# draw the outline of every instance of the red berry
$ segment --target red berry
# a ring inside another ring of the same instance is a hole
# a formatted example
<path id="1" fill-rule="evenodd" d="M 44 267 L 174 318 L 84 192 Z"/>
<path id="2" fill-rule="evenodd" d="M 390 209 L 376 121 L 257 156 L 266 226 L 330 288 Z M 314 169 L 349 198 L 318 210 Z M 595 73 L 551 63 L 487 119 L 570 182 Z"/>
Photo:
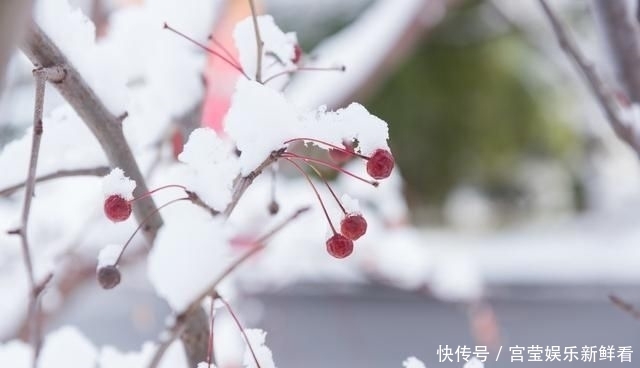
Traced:
<path id="1" fill-rule="evenodd" d="M 336 233 L 326 241 L 326 245 L 327 251 L 330 255 L 336 258 L 341 259 L 346 257 L 350 255 L 353 251 L 353 241 L 340 234 Z"/>
<path id="2" fill-rule="evenodd" d="M 373 153 L 368 160 L 367 165 L 367 171 L 369 175 L 373 178 L 377 180 L 382 179 L 389 177 L 394 167 L 395 162 L 391 152 L 383 149 L 377 149 Z"/>
<path id="3" fill-rule="evenodd" d="M 329 155 L 332 160 L 333 161 L 339 164 L 341 164 L 347 161 L 354 156 L 353 155 L 346 152 L 333 148 L 330 148 L 332 149 L 329 149 Z M 353 153 L 354 151 L 353 145 L 349 144 L 344 144 L 345 150 Z"/>
<path id="4" fill-rule="evenodd" d="M 354 241 L 358 239 L 366 233 L 367 227 L 367 223 L 365 219 L 361 214 L 352 213 L 345 216 L 345 217 L 341 222 L 341 233 L 347 238 Z"/>
<path id="5" fill-rule="evenodd" d="M 114 194 L 107 197 L 104 203 L 104 210 L 105 214 L 111 221 L 115 222 L 119 222 L 124 221 L 129 218 L 132 211 L 132 207 L 130 202 L 125 199 L 120 195 Z"/>
<path id="6" fill-rule="evenodd" d="M 301 59 L 303 52 L 301 47 L 297 44 L 294 47 L 294 57 L 290 60 L 295 64 L 297 64 Z"/>

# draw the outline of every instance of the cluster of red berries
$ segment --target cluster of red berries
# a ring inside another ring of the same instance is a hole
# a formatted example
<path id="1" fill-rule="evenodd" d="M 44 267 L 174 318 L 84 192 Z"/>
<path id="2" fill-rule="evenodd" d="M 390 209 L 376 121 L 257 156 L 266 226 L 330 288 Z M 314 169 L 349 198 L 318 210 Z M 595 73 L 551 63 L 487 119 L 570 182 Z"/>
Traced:
<path id="1" fill-rule="evenodd" d="M 339 147 L 319 140 L 308 138 L 296 138 L 284 143 L 290 143 L 296 141 L 313 141 L 330 147 L 329 156 L 334 163 L 311 157 L 303 156 L 287 151 L 281 156 L 296 167 L 306 178 L 317 196 L 333 234 L 326 242 L 327 252 L 332 256 L 340 259 L 346 257 L 353 253 L 354 241 L 365 235 L 367 228 L 367 221 L 361 214 L 347 212 L 328 182 L 322 176 L 319 170 L 314 167 L 313 163 L 328 167 L 343 173 L 374 186 L 378 185 L 377 181 L 389 177 L 395 165 L 395 161 L 391 152 L 385 149 L 377 149 L 368 157 L 355 152 L 354 144 L 344 143 L 344 147 Z M 317 189 L 304 170 L 293 160 L 300 160 L 306 163 L 322 180 L 342 210 L 344 216 L 340 224 L 340 233 L 335 229 Z M 368 174 L 374 181 L 368 180 L 350 172 L 339 166 L 354 157 L 362 158 L 367 161 L 366 168 Z"/>

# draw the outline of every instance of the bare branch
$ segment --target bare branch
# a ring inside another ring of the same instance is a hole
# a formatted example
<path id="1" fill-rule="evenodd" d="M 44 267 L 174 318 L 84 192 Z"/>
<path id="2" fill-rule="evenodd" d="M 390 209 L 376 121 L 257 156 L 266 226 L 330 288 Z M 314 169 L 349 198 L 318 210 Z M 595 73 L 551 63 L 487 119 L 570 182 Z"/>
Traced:
<path id="1" fill-rule="evenodd" d="M 623 121 L 619 114 L 617 103 L 611 91 L 607 88 L 591 63 L 587 61 L 570 36 L 564 26 L 555 14 L 548 4 L 546 0 L 538 0 L 542 7 L 550 22 L 555 33 L 561 48 L 565 51 L 585 78 L 589 87 L 603 110 L 610 124 L 617 136 L 628 144 L 638 153 L 640 153 L 640 145 L 632 129 L 629 124 Z"/>
<path id="2" fill-rule="evenodd" d="M 59 49 L 40 28 L 37 24 L 32 22 L 28 31 L 26 39 L 22 46 L 23 51 L 35 65 L 44 66 L 60 65 L 64 67 L 67 74 L 63 82 L 55 84 L 59 92 L 75 110 L 99 141 L 111 165 L 122 169 L 131 179 L 135 180 L 137 185 L 133 195 L 137 197 L 142 195 L 148 191 L 145 181 L 122 131 L 121 119 L 110 112 L 78 72 L 69 62 Z M 135 216 L 139 222 L 157 209 L 151 197 L 147 197 L 136 202 L 134 209 Z M 149 221 L 144 233 L 151 243 L 162 223 L 160 215 L 156 214 Z"/>
<path id="3" fill-rule="evenodd" d="M 607 40 L 610 50 L 608 54 L 611 58 L 615 69 L 617 79 L 620 84 L 633 102 L 640 102 L 640 68 L 637 67 L 640 65 L 640 34 L 627 6 L 627 2 L 620 0 L 593 0 L 593 7 L 599 20 L 599 24 Z"/>
<path id="4" fill-rule="evenodd" d="M 275 162 L 284 153 L 285 149 L 280 149 L 282 150 L 272 152 L 272 154 L 247 176 L 242 177 L 238 179 L 234 187 L 231 201 L 227 207 L 223 212 L 225 217 L 229 217 L 237 205 L 246 190 L 250 187 L 253 182 L 262 172 L 265 169 Z"/>
<path id="5" fill-rule="evenodd" d="M 67 169 L 59 170 L 55 172 L 37 177 L 35 178 L 35 182 L 38 183 L 52 180 L 60 178 L 80 176 L 103 176 L 109 173 L 110 168 L 106 166 L 99 167 L 82 169 Z M 25 186 L 26 182 L 22 182 L 5 188 L 0 190 L 0 197 L 8 196 L 14 193 L 18 190 Z"/>
<path id="6" fill-rule="evenodd" d="M 35 362 L 39 352 L 41 342 L 40 329 L 37 316 L 39 307 L 39 295 L 50 278 L 50 275 L 42 282 L 36 281 L 28 238 L 28 223 L 30 212 L 32 199 L 34 192 L 36 181 L 36 174 L 41 140 L 43 132 L 43 124 L 42 119 L 46 81 L 59 82 L 65 78 L 65 73 L 63 69 L 58 66 L 53 66 L 49 68 L 39 68 L 32 71 L 36 81 L 35 104 L 34 108 L 33 130 L 30 156 L 27 177 L 25 184 L 24 204 L 23 204 L 20 227 L 14 230 L 9 231 L 10 234 L 19 235 L 21 240 L 22 252 L 30 288 L 29 299 L 29 305 L 27 319 L 31 324 L 30 338 L 33 349 L 34 357 L 33 361 Z"/>
<path id="7" fill-rule="evenodd" d="M 616 306 L 630 315 L 635 319 L 636 319 L 640 320 L 640 310 L 639 310 L 635 307 L 614 294 L 610 294 L 609 297 L 610 301 Z"/>
<path id="8" fill-rule="evenodd" d="M 257 82 L 262 83 L 262 56 L 264 43 L 261 37 L 258 23 L 257 18 L 257 13 L 255 4 L 255 0 L 248 0 L 250 5 L 255 34 L 256 41 L 257 47 L 257 68 L 255 77 Z"/>

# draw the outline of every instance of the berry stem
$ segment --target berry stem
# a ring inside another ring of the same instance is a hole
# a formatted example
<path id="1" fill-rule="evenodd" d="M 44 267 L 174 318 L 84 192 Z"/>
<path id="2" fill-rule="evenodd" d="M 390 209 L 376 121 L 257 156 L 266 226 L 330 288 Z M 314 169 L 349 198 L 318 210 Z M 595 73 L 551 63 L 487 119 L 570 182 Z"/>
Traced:
<path id="1" fill-rule="evenodd" d="M 240 64 L 236 58 L 231 54 L 227 48 L 212 35 L 209 35 L 208 39 L 216 46 L 220 48 L 225 55 L 229 60 L 233 61 L 236 66 L 239 66 Z"/>
<path id="2" fill-rule="evenodd" d="M 281 156 L 287 161 L 294 165 L 299 172 L 304 176 L 310 185 L 314 192 L 322 208 L 326 218 L 330 226 L 333 233 L 335 234 L 337 233 L 322 199 L 316 187 L 313 183 L 308 174 L 294 161 L 292 159 L 285 156 Z"/>
<path id="3" fill-rule="evenodd" d="M 218 57 L 224 61 L 229 65 L 244 75 L 248 79 L 250 79 L 239 65 L 237 65 L 222 54 L 199 42 L 183 33 L 172 27 L 165 22 L 164 24 L 164 28 L 167 29 L 185 39 L 193 44 L 210 53 Z"/>
<path id="4" fill-rule="evenodd" d="M 301 71 L 338 71 L 343 72 L 346 70 L 345 66 L 341 66 L 337 67 L 299 67 L 292 69 L 285 70 L 274 74 L 268 77 L 264 82 L 265 84 L 279 77 L 286 75 L 295 73 Z"/>
<path id="5" fill-rule="evenodd" d="M 114 266 L 118 265 L 119 262 L 126 249 L 131 242 L 134 237 L 143 227 L 150 218 L 151 218 L 162 209 L 172 204 L 177 202 L 186 200 L 190 200 L 189 196 L 176 199 L 172 200 L 160 206 L 156 209 L 150 213 L 142 220 L 134 231 L 125 243 L 114 263 Z"/>
<path id="6" fill-rule="evenodd" d="M 247 336 L 244 328 L 236 315 L 227 301 L 218 294 L 218 299 L 223 303 L 225 307 L 232 317 L 244 338 L 247 345 L 249 349 L 256 364 L 256 368 L 261 368 L 258 360 L 254 350 Z"/>
<path id="7" fill-rule="evenodd" d="M 368 156 L 362 155 L 353 151 L 350 151 L 346 149 L 324 141 L 313 138 L 303 137 L 299 138 L 295 138 L 285 141 L 284 144 L 288 144 L 293 142 L 300 141 L 304 142 L 305 141 L 309 141 L 314 142 L 325 145 L 332 148 L 347 154 L 364 159 L 364 160 L 368 160 L 369 158 Z"/>
<path id="8" fill-rule="evenodd" d="M 131 200 L 129 200 L 129 204 L 140 199 L 148 197 L 157 192 L 164 189 L 171 188 L 179 188 L 186 191 L 186 187 L 176 184 L 170 184 L 168 185 L 162 186 L 152 190 L 138 197 L 134 198 Z"/>
<path id="9" fill-rule="evenodd" d="M 328 182 L 319 170 L 314 166 L 308 162 L 305 162 L 307 165 L 309 167 L 314 171 L 323 182 L 326 186 L 337 203 L 346 216 L 347 212 L 339 198 L 337 196 L 332 188 Z"/>
<path id="10" fill-rule="evenodd" d="M 283 153 L 281 157 L 286 158 L 292 158 L 304 160 L 306 162 L 310 162 L 317 163 L 324 166 L 328 167 L 345 174 L 350 176 L 363 182 L 376 187 L 379 185 L 379 181 L 365 179 L 331 163 L 327 162 L 323 160 L 317 159 L 311 157 L 303 156 L 287 151 Z"/>

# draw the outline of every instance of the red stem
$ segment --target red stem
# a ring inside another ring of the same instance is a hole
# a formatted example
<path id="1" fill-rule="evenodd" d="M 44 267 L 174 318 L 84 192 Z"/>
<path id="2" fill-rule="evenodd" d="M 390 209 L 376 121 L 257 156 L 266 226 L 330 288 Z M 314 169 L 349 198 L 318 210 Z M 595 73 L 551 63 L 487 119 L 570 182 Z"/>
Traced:
<path id="1" fill-rule="evenodd" d="M 339 199 L 328 182 L 317 168 L 311 164 L 307 162 L 306 161 L 307 166 L 309 166 L 318 176 L 324 183 L 339 206 L 346 216 L 347 212 Z"/>
<path id="2" fill-rule="evenodd" d="M 256 364 L 257 368 L 261 368 L 255 352 L 241 323 L 231 308 L 228 302 L 220 296 L 218 297 L 230 314 L 234 320 L 236 324 L 244 338 L 251 353 Z"/>
<path id="3" fill-rule="evenodd" d="M 116 260 L 114 266 L 118 264 L 120 260 L 126 249 L 134 237 L 142 228 L 148 220 L 156 214 L 162 209 L 174 203 L 185 200 L 190 200 L 189 196 L 176 199 L 172 200 L 160 206 L 156 209 L 150 213 L 142 220 L 126 242 Z"/>
<path id="4" fill-rule="evenodd" d="M 289 162 L 297 168 L 300 173 L 304 176 L 312 188 L 322 208 L 326 218 L 331 228 L 333 233 L 335 234 L 337 233 L 332 223 L 327 210 L 317 189 L 313 182 L 305 171 L 295 162 L 288 157 L 282 156 L 285 160 Z"/>
<path id="5" fill-rule="evenodd" d="M 343 173 L 352 177 L 375 187 L 379 185 L 379 181 L 365 179 L 346 170 L 331 163 L 322 160 L 309 157 L 303 156 L 287 151 L 282 154 L 281 157 L 286 158 L 292 158 L 301 159 L 307 162 L 313 162 L 331 168 L 335 170 Z"/>
<path id="6" fill-rule="evenodd" d="M 299 141 L 309 141 L 319 143 L 340 151 L 347 154 L 367 160 L 371 159 L 370 158 L 366 156 L 357 153 L 353 151 L 350 151 L 344 148 L 345 147 L 340 147 L 324 141 L 313 138 L 303 137 L 301 138 L 295 138 L 285 141 L 284 144 L 288 144 L 292 142 Z"/>
<path id="7" fill-rule="evenodd" d="M 170 26 L 165 22 L 164 24 L 164 28 L 169 30 L 174 33 L 178 35 L 197 46 L 210 53 L 218 57 L 224 61 L 229 65 L 244 75 L 248 79 L 250 79 L 244 72 L 242 68 L 217 51 L 212 49 Z"/>
<path id="8" fill-rule="evenodd" d="M 229 52 L 225 46 L 214 38 L 213 35 L 210 35 L 209 38 L 212 42 L 212 43 L 220 48 L 229 59 L 233 61 L 236 66 L 239 66 L 240 64 L 236 58 Z"/>
<path id="9" fill-rule="evenodd" d="M 343 66 L 338 67 L 300 67 L 293 69 L 285 70 L 274 74 L 269 77 L 265 80 L 264 79 L 263 85 L 274 79 L 279 77 L 297 72 L 302 71 L 338 71 L 342 72 L 347 69 Z"/>
<path id="10" fill-rule="evenodd" d="M 129 201 L 129 203 L 133 203 L 134 201 L 148 197 L 157 192 L 164 189 L 171 188 L 179 188 L 186 191 L 186 187 L 176 184 L 170 184 L 168 185 L 162 186 L 153 190 L 150 191 L 140 196 Z"/>

